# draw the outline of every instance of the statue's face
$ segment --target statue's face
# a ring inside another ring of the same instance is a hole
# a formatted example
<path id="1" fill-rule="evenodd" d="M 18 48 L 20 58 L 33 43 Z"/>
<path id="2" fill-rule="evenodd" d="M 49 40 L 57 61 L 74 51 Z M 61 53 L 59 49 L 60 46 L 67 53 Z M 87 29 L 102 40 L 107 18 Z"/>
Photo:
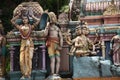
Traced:
<path id="1" fill-rule="evenodd" d="M 75 31 L 77 35 L 81 35 L 82 32 L 80 27 L 75 29 L 77 30 Z"/>
<path id="2" fill-rule="evenodd" d="M 82 34 L 85 35 L 86 35 L 87 28 L 83 28 L 82 30 Z"/>
<path id="3" fill-rule="evenodd" d="M 49 15 L 50 19 L 50 23 L 56 23 L 57 22 L 57 18 L 55 14 L 52 12 L 50 12 Z"/>
<path id="4" fill-rule="evenodd" d="M 85 35 L 88 35 L 90 31 L 89 31 L 88 27 L 85 32 Z"/>
<path id="5" fill-rule="evenodd" d="M 89 29 L 85 27 L 85 28 L 82 29 L 82 34 L 85 35 L 89 34 Z"/>
<path id="6" fill-rule="evenodd" d="M 27 17 L 23 17 L 23 23 L 25 24 L 29 22 Z"/>

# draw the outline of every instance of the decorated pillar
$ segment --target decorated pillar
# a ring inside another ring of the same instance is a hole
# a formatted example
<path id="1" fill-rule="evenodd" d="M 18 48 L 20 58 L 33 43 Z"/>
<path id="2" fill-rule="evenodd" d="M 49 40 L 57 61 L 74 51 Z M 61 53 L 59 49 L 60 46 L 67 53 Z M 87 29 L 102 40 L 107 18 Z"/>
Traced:
<path id="1" fill-rule="evenodd" d="M 9 48 L 10 52 L 10 71 L 14 71 L 14 52 L 15 48 L 12 46 Z"/>
<path id="2" fill-rule="evenodd" d="M 45 56 L 46 50 L 46 46 L 45 45 L 41 45 L 40 47 L 42 50 L 42 70 L 45 70 L 46 68 L 46 57 L 45 59 L 46 54 Z"/>
<path id="3" fill-rule="evenodd" d="M 105 53 L 106 55 L 105 50 L 106 52 L 105 47 L 106 49 L 105 45 L 105 41 L 103 39 L 101 43 L 102 49 L 102 57 L 105 58 Z"/>

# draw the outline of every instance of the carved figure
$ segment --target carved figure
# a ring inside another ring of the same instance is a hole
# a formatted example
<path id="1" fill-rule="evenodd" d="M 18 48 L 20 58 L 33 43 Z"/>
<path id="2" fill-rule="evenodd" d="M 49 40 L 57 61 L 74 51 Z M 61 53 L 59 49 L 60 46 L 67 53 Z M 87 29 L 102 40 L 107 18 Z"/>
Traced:
<path id="1" fill-rule="evenodd" d="M 32 10 L 29 10 L 31 13 L 26 15 L 26 14 L 21 13 L 22 11 L 21 9 L 21 12 L 20 12 L 15 16 L 11 19 L 12 24 L 19 30 L 21 36 L 21 40 L 20 55 L 20 68 L 23 75 L 21 78 L 22 79 L 26 78 L 24 77 L 30 78 L 32 67 L 32 60 L 33 54 L 34 46 L 31 36 L 30 36 L 32 31 L 38 24 L 40 20 L 33 15 L 32 12 Z M 20 19 L 21 17 L 23 24 L 17 24 L 16 21 L 19 17 Z M 29 23 L 29 17 L 31 17 L 33 19 L 34 23 L 32 24 Z"/>
<path id="2" fill-rule="evenodd" d="M 80 25 L 76 27 L 76 32 L 75 30 L 77 37 L 75 37 L 75 38 L 71 40 L 69 36 L 67 36 L 65 40 L 66 40 L 66 42 L 70 45 L 72 45 L 69 55 L 73 55 L 74 52 L 76 56 L 86 56 L 92 54 L 96 54 L 95 51 L 95 47 L 93 43 L 92 44 L 92 40 L 91 42 L 87 36 L 86 36 L 89 32 L 88 28 L 84 25 Z M 90 48 L 94 49 L 92 50 L 94 51 L 90 51 Z"/>
<path id="3" fill-rule="evenodd" d="M 50 59 L 51 64 L 50 62 L 51 73 L 52 75 L 56 75 L 57 74 L 58 76 L 60 65 L 60 50 L 62 49 L 63 43 L 63 39 L 62 34 L 60 28 L 56 25 L 57 19 L 55 13 L 51 12 L 48 13 L 48 14 L 50 18 L 50 22 L 48 23 L 46 29 L 45 27 L 46 36 L 47 34 L 47 39 L 46 43 L 48 50 L 48 52 Z"/>
<path id="4" fill-rule="evenodd" d="M 112 42 L 111 48 L 112 52 L 111 53 L 113 56 L 113 62 L 115 65 L 119 65 L 120 67 L 120 36 L 118 35 L 114 36 L 111 40 L 111 44 Z"/>
<path id="5" fill-rule="evenodd" d="M 112 0 L 111 3 L 106 9 L 103 14 L 104 15 L 115 15 L 120 14 L 120 11 L 118 7 L 114 4 L 114 0 Z"/>
<path id="6" fill-rule="evenodd" d="M 3 77 L 5 73 L 5 63 L 6 49 L 6 39 L 4 35 L 3 30 L 2 21 L 0 19 L 0 76 Z"/>

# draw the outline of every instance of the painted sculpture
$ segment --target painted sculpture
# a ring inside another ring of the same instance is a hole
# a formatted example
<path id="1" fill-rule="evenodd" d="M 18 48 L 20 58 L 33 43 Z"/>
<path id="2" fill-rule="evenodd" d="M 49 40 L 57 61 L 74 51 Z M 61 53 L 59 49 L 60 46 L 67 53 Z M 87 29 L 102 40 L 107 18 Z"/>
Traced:
<path id="1" fill-rule="evenodd" d="M 20 68 L 23 75 L 21 78 L 24 79 L 25 77 L 30 78 L 31 74 L 32 66 L 32 61 L 34 46 L 31 36 L 30 36 L 32 31 L 38 24 L 40 20 L 34 16 L 32 10 L 30 9 L 28 10 L 29 14 L 26 14 L 22 12 L 22 11 L 26 10 L 27 11 L 26 9 L 22 8 L 21 13 L 20 11 L 16 16 L 14 16 L 11 20 L 12 24 L 19 30 L 21 37 L 21 41 L 20 56 Z M 17 24 L 15 21 L 19 18 L 23 19 L 22 20 L 22 24 Z M 30 16 L 34 21 L 36 23 L 30 24 L 29 21 L 30 23 L 29 18 Z"/>
<path id="2" fill-rule="evenodd" d="M 59 76 L 60 61 L 60 50 L 62 49 L 63 43 L 63 39 L 61 31 L 59 28 L 56 24 L 57 20 L 55 13 L 51 12 L 48 13 L 48 14 L 50 18 L 50 23 L 49 21 L 47 28 L 46 26 L 46 31 L 47 39 L 46 44 L 48 49 L 48 53 L 50 58 L 50 62 L 51 74 L 48 78 L 50 80 L 51 80 L 53 76 Z"/>
<path id="3" fill-rule="evenodd" d="M 119 47 L 120 43 L 120 35 L 116 35 L 112 37 L 114 38 L 111 39 L 111 54 L 113 58 L 113 64 L 119 66 L 120 66 L 120 45 Z"/>
<path id="4" fill-rule="evenodd" d="M 86 36 L 89 32 L 89 30 L 85 24 L 86 23 L 82 23 L 82 26 L 81 24 L 77 26 L 75 30 L 76 36 L 75 38 L 71 40 L 69 30 L 65 37 L 66 42 L 70 45 L 72 45 L 72 46 L 69 53 L 67 54 L 71 55 L 82 56 L 86 56 L 94 54 L 96 54 L 95 50 L 95 46 L 93 42 Z"/>

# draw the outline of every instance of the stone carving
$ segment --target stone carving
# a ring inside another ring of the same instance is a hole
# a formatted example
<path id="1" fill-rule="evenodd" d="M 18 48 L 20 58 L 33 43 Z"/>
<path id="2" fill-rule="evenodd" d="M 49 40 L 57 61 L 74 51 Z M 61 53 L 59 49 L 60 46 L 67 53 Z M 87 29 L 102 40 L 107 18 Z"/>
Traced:
<path id="1" fill-rule="evenodd" d="M 12 23 L 19 31 L 21 39 L 20 55 L 20 67 L 23 77 L 22 75 L 21 79 L 29 78 L 30 80 L 32 68 L 32 61 L 34 48 L 34 44 L 31 37 L 32 32 L 35 27 L 39 24 L 40 20 L 41 19 L 39 19 L 34 16 L 34 12 L 36 12 L 28 5 L 32 5 L 31 3 L 33 2 L 29 2 L 27 3 L 24 5 L 23 3 L 21 8 L 20 6 L 20 9 L 18 8 L 15 9 L 13 18 L 11 20 Z M 22 24 L 20 24 L 16 23 L 17 18 L 18 19 L 21 19 L 22 20 Z M 33 24 L 30 24 L 30 17 L 33 21 Z M 18 11 L 16 10 L 19 9 Z"/>
<path id="2" fill-rule="evenodd" d="M 120 41 L 120 36 L 118 35 L 114 36 L 113 37 L 111 40 L 111 55 L 113 55 L 113 61 L 114 65 L 120 66 L 120 45 L 119 47 Z"/>
<path id="3" fill-rule="evenodd" d="M 38 2 L 24 2 L 20 4 L 15 8 L 15 10 L 13 12 L 13 16 L 17 15 L 18 13 L 22 11 L 24 14 L 30 14 L 32 13 L 28 10 L 32 10 L 32 12 L 35 16 L 40 17 L 43 12 L 43 10 L 41 6 L 40 6 Z"/>
<path id="4" fill-rule="evenodd" d="M 110 4 L 106 9 L 106 11 L 102 14 L 105 15 L 115 15 L 120 14 L 120 11 L 118 7 L 114 4 L 114 0 L 112 0 L 111 2 L 111 6 Z"/>
<path id="5" fill-rule="evenodd" d="M 66 42 L 70 45 L 72 45 L 71 50 L 70 48 L 70 53 L 67 54 L 71 55 L 75 54 L 77 56 L 86 56 L 92 54 L 96 54 L 95 49 L 94 43 L 92 43 L 92 41 L 86 36 L 89 32 L 89 29 L 87 27 L 85 23 L 81 22 L 80 25 L 77 26 L 75 30 L 75 32 L 77 36 L 73 39 L 71 40 L 69 31 L 65 34 L 67 34 L 65 37 Z M 90 50 L 91 48 L 92 50 L 93 51 Z"/>
<path id="6" fill-rule="evenodd" d="M 59 28 L 56 24 L 57 20 L 55 13 L 51 12 L 48 13 L 50 18 L 50 23 L 49 21 L 48 25 L 45 30 L 46 30 L 47 39 L 46 44 L 48 49 L 48 53 L 50 58 L 50 63 L 51 75 L 47 77 L 49 78 L 46 80 L 55 80 L 56 77 L 60 78 L 59 74 L 60 62 L 60 50 L 62 50 L 63 43 L 63 39 L 61 30 Z"/>

